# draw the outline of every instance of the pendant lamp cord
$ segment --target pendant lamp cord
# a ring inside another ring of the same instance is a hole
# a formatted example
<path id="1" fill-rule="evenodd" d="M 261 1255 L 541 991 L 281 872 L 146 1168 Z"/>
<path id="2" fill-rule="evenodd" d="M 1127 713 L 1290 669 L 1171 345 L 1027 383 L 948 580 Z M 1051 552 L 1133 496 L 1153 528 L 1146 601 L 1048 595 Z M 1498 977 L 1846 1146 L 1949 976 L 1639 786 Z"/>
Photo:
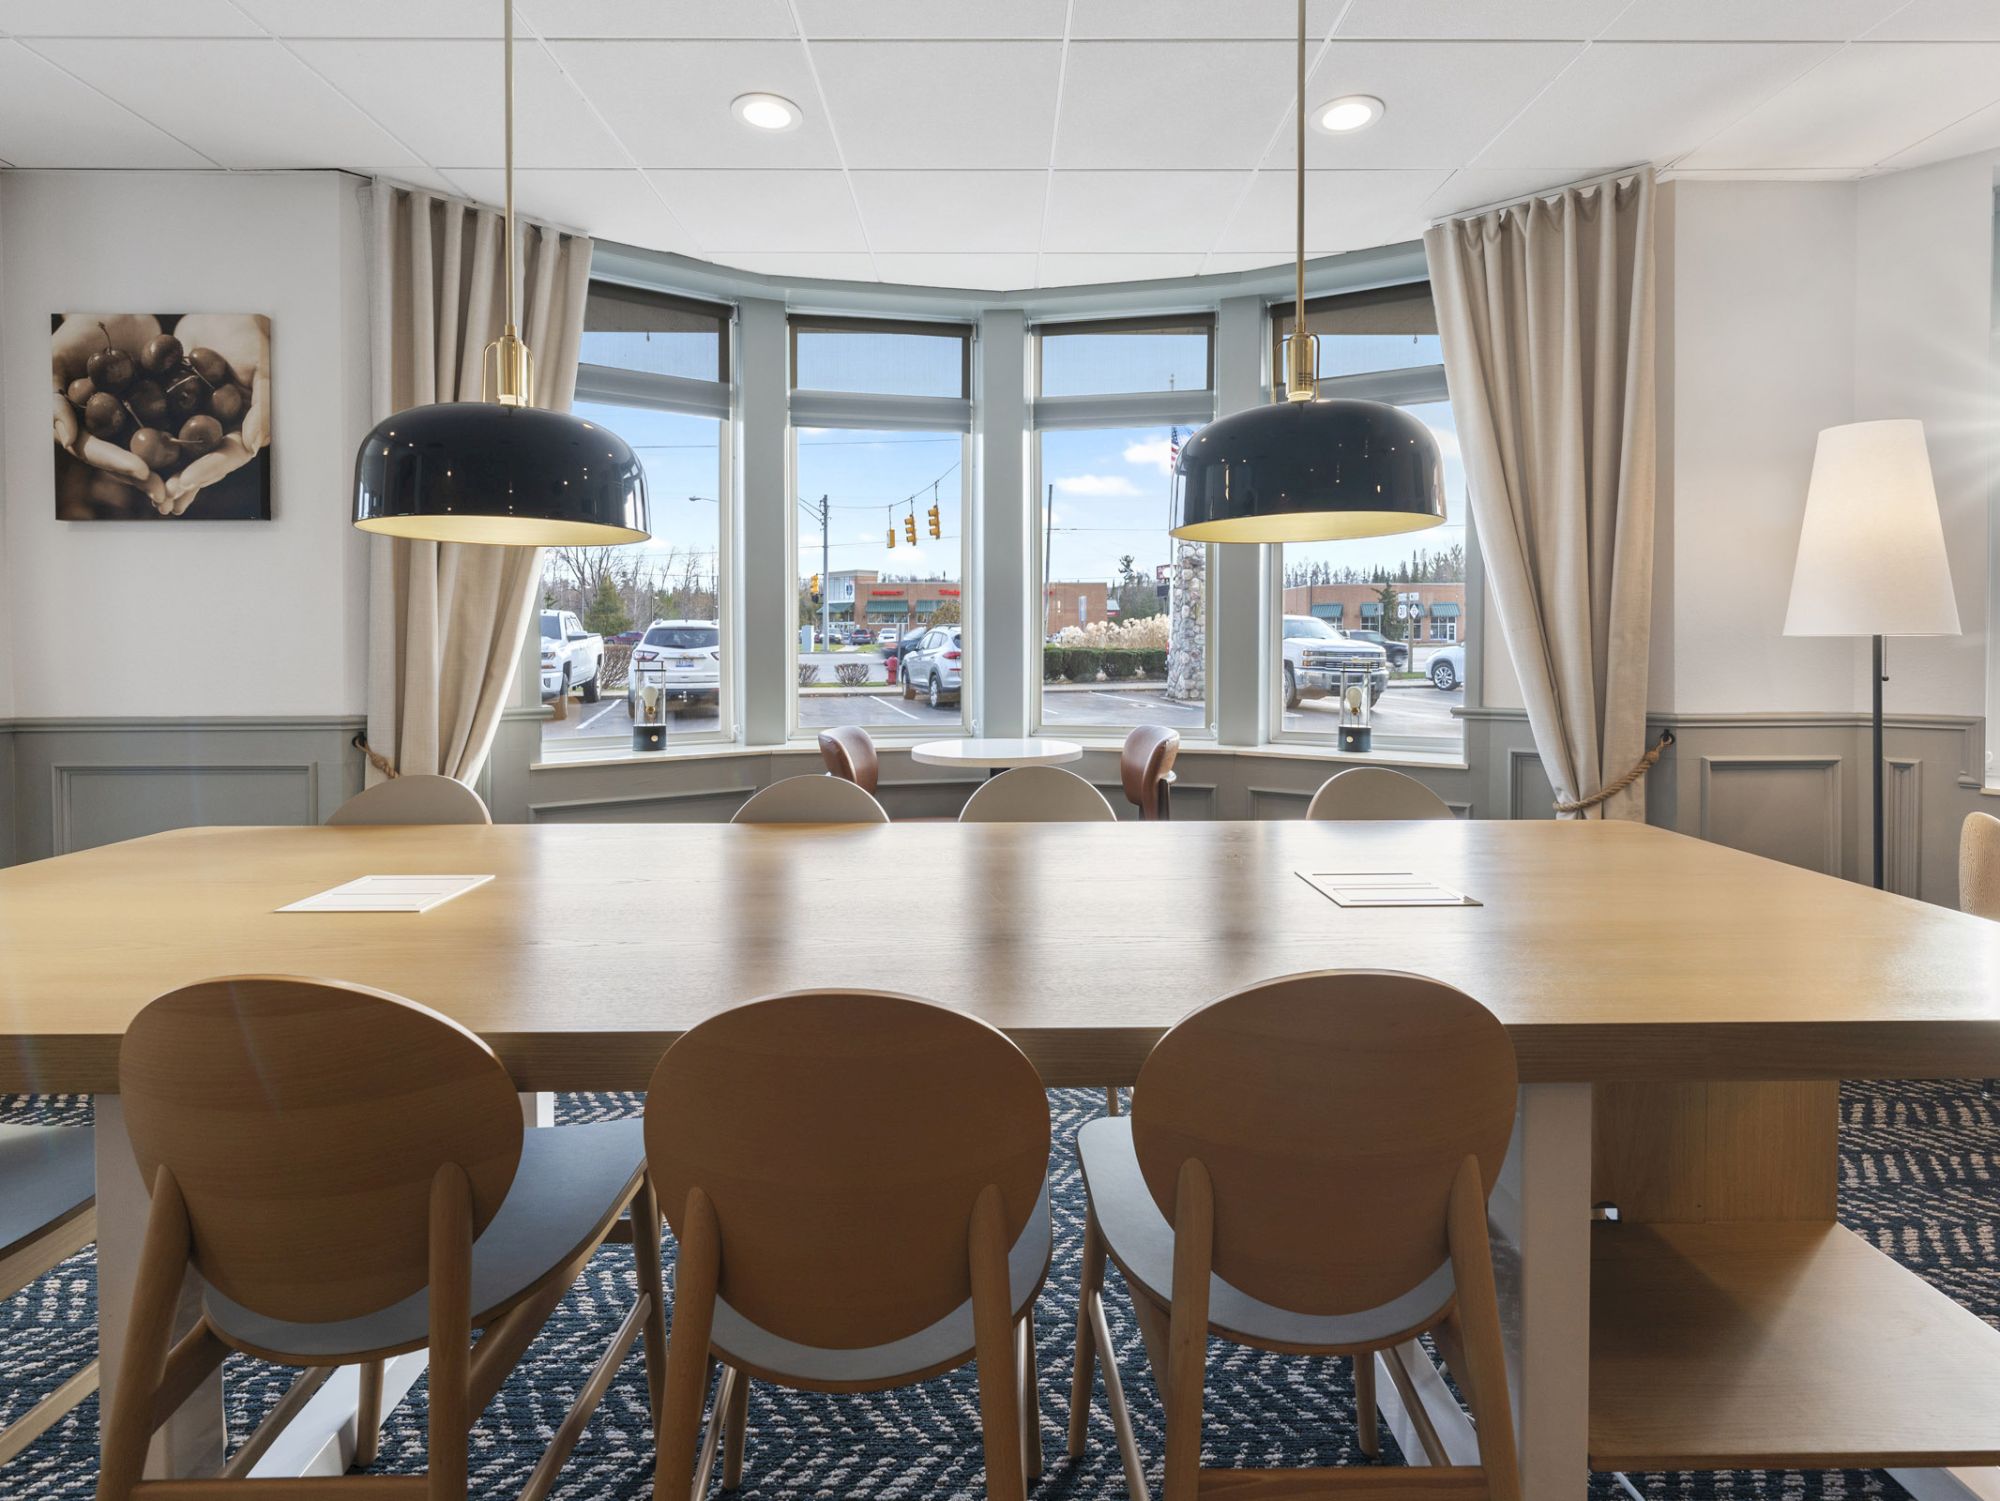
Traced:
<path id="1" fill-rule="evenodd" d="M 1304 223 L 1305 201 L 1305 139 L 1304 96 L 1306 69 L 1306 0 L 1299 0 L 1297 12 L 1296 100 L 1295 109 L 1295 159 L 1296 293 L 1294 331 L 1302 333 L 1305 328 L 1305 230 Z"/>
<path id="2" fill-rule="evenodd" d="M 503 234 L 505 290 L 505 331 L 510 335 L 516 333 L 514 154 L 514 61 L 513 0 L 503 0 L 504 71 L 504 166 L 505 220 Z"/>

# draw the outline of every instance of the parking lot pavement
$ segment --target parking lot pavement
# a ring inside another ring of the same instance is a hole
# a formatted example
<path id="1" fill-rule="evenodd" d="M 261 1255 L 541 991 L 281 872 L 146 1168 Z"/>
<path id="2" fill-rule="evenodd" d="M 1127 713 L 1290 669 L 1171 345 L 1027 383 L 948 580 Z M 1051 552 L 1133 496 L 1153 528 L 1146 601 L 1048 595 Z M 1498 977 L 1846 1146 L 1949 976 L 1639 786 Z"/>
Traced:
<path id="1" fill-rule="evenodd" d="M 1464 704 L 1463 688 L 1440 691 L 1426 684 L 1390 688 L 1377 703 L 1371 714 L 1371 726 L 1378 735 L 1388 736 L 1458 737 L 1462 730 L 1452 711 Z M 1298 709 L 1285 712 L 1282 726 L 1288 732 L 1334 734 L 1338 724 L 1337 699 L 1330 697 L 1303 701 Z"/>

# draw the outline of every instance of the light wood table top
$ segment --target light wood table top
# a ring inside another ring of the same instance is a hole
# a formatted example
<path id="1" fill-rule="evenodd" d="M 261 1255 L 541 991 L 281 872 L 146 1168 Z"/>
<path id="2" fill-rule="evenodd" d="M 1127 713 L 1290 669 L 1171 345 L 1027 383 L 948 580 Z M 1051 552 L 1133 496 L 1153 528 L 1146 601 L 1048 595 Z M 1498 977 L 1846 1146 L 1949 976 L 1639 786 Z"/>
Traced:
<path id="1" fill-rule="evenodd" d="M 1330 967 L 1416 970 L 1467 989 L 1509 1025 L 1527 1081 L 2000 1076 L 2000 925 L 1639 825 L 1567 822 L 1308 823 L 1300 821 L 783 827 L 681 825 L 245 828 L 179 831 L 0 871 L 0 1090 L 94 1091 L 113 1086 L 118 1036 L 151 996 L 203 977 L 265 971 L 337 978 L 388 988 L 451 1015 L 489 1040 L 524 1090 L 638 1089 L 682 1029 L 758 995 L 814 986 L 892 989 L 963 1007 L 1013 1035 L 1052 1084 L 1129 1083 L 1157 1035 L 1195 1007 L 1258 979 Z M 279 914 L 273 909 L 363 874 L 494 873 L 495 880 L 423 916 Z M 1304 882 L 1297 871 L 1413 869 L 1484 903 L 1464 908 L 1340 909 Z M 883 895 L 914 876 L 934 895 L 935 921 L 892 922 Z"/>
<path id="2" fill-rule="evenodd" d="M 913 745 L 910 754 L 917 762 L 951 766 L 983 766 L 996 769 L 1069 762 L 1081 759 L 1082 747 L 1074 742 L 1043 737 L 1022 738 L 970 738 L 937 740 Z"/>

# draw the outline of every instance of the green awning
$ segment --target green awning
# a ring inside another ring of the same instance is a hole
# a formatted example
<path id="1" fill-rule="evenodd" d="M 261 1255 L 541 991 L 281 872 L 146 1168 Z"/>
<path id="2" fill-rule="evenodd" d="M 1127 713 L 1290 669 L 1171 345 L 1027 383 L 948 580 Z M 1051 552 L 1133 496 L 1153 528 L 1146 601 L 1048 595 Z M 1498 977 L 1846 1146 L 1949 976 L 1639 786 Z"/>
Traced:
<path id="1" fill-rule="evenodd" d="M 1378 601 L 1365 601 L 1361 604 L 1360 611 L 1363 618 L 1376 618 L 1382 615 L 1382 604 Z"/>
<path id="2" fill-rule="evenodd" d="M 1429 607 L 1429 611 L 1432 616 L 1438 618 L 1454 618 L 1460 615 L 1460 604 L 1453 602 L 1433 602 Z"/>
<path id="3" fill-rule="evenodd" d="M 1342 619 L 1344 607 L 1342 601 L 1313 603 L 1310 608 L 1311 614 L 1316 617 L 1337 620 Z"/>

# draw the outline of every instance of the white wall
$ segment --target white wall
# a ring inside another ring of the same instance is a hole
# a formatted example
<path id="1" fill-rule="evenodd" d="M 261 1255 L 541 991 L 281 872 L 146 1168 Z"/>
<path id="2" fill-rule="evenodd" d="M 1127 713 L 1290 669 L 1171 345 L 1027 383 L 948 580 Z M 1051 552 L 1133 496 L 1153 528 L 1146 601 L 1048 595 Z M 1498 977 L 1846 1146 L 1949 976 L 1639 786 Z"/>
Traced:
<path id="1" fill-rule="evenodd" d="M 367 286 L 363 211 L 355 179 L 331 172 L 245 175 L 87 172 L 0 172 L 0 447 L 0 646 L 15 664 L 11 706 L 0 696 L 0 714 L 27 717 L 359 714 L 364 706 L 366 551 L 347 521 L 353 452 L 368 423 Z M 73 310 L 262 312 L 271 318 L 273 359 L 273 519 L 267 522 L 62 523 L 53 518 L 47 354 L 51 313 Z"/>

